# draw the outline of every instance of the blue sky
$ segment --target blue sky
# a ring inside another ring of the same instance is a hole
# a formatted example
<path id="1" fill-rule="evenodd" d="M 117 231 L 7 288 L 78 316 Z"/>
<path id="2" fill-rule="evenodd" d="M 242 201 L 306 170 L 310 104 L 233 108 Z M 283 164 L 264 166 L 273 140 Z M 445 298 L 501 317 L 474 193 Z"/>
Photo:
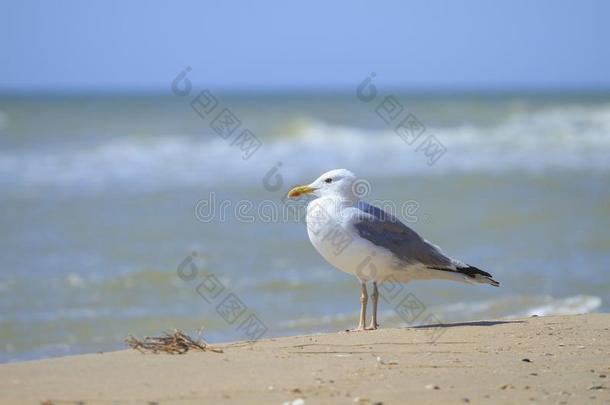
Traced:
<path id="1" fill-rule="evenodd" d="M 320 1 L 234 2 L 166 1 L 2 1 L 0 8 L 0 89 L 61 91 L 66 90 L 158 90 L 165 91 L 178 72 L 188 65 L 193 67 L 193 79 L 212 88 L 234 90 L 351 89 L 372 71 L 377 73 L 377 83 L 394 87 L 432 89 L 512 89 L 610 88 L 610 23 L 610 1 L 449 1 Z"/>

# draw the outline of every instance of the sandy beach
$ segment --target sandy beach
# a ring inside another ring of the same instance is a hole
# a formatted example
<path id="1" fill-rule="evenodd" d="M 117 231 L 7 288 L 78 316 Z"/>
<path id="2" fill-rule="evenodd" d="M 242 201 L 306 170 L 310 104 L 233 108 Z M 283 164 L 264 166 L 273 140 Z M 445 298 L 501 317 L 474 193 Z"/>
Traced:
<path id="1" fill-rule="evenodd" d="M 610 403 L 610 314 L 590 314 L 586 315 L 538 317 L 515 320 L 485 321 L 450 324 L 435 328 L 420 327 L 351 333 L 342 332 L 261 340 L 255 343 L 237 342 L 213 346 L 224 352 L 190 352 L 184 355 L 146 354 L 128 350 L 0 365 L 0 399 L 2 403 L 183 403 L 303 403 L 386 404 L 411 403 L 551 403 L 555 404 Z"/>

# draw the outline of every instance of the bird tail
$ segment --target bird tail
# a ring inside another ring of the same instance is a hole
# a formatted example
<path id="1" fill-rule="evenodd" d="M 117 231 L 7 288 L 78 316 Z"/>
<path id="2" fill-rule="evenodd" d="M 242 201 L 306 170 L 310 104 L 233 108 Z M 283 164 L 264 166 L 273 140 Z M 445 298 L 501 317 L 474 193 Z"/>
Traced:
<path id="1" fill-rule="evenodd" d="M 500 283 L 493 279 L 492 275 L 480 269 L 473 266 L 466 265 L 466 266 L 461 268 L 457 268 L 455 271 L 459 273 L 467 276 L 470 281 L 473 281 L 478 283 L 489 284 L 495 287 L 499 287 Z"/>

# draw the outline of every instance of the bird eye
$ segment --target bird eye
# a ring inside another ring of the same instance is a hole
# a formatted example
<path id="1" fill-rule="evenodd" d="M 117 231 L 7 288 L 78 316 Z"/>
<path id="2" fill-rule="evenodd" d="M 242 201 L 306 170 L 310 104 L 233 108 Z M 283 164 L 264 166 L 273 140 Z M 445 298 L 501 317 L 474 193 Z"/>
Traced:
<path id="1" fill-rule="evenodd" d="M 332 178 L 327 178 L 323 181 L 326 183 L 330 183 L 332 182 Z"/>

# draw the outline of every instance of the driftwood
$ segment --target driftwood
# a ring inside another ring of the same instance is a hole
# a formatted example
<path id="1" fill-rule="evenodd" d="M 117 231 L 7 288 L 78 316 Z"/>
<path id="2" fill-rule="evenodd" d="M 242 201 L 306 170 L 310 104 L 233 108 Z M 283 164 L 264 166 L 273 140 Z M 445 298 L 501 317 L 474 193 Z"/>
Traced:
<path id="1" fill-rule="evenodd" d="M 202 337 L 200 332 L 197 340 L 195 340 L 183 332 L 175 329 L 173 335 L 165 332 L 163 336 L 157 337 L 146 337 L 142 340 L 136 338 L 130 335 L 125 339 L 126 344 L 132 348 L 143 353 L 151 353 L 184 354 L 190 350 L 199 351 L 209 351 L 219 353 L 224 352 L 220 349 L 211 348 L 206 341 Z"/>

